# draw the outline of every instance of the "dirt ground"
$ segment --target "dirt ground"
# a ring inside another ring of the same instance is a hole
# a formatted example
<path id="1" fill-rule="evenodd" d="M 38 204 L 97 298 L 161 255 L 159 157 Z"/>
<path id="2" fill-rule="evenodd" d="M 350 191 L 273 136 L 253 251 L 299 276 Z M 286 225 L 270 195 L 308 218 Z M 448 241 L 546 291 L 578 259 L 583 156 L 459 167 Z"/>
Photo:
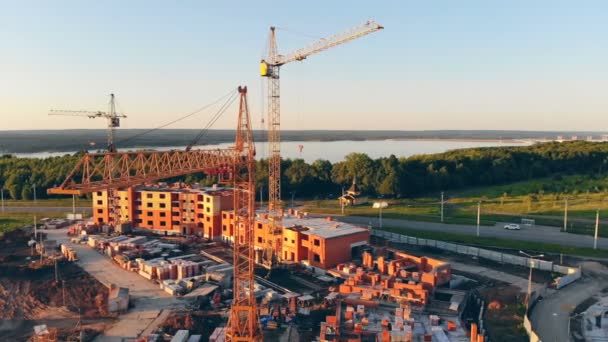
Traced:
<path id="1" fill-rule="evenodd" d="M 41 264 L 37 255 L 31 256 L 32 250 L 26 245 L 30 237 L 19 229 L 6 234 L 0 241 L 0 334 L 8 330 L 16 340 L 20 340 L 33 332 L 32 327 L 37 324 L 46 324 L 50 327 L 59 327 L 59 336 L 64 336 L 72 333 L 79 320 L 85 325 L 98 323 L 95 319 L 107 320 L 108 315 L 107 308 L 108 289 L 75 264 L 62 261 L 58 263 L 58 274 L 59 282 L 55 283 L 55 268 L 53 260 L 46 260 Z M 87 332 L 87 336 L 92 335 L 91 331 Z"/>
<path id="2" fill-rule="evenodd" d="M 503 341 L 508 342 L 528 341 L 529 339 L 523 327 L 523 316 L 525 309 L 519 288 L 509 285 L 500 284 L 493 287 L 482 288 L 479 291 L 480 296 L 486 304 L 486 310 L 484 316 L 485 325 L 488 331 L 489 336 L 492 341 L 499 342 Z"/>

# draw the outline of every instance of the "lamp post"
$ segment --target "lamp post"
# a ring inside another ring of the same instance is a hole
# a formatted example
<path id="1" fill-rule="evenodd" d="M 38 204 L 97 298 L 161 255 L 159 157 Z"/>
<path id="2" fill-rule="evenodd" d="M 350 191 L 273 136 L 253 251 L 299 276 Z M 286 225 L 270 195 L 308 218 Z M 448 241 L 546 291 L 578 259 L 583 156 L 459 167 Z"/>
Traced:
<path id="1" fill-rule="evenodd" d="M 440 206 L 441 223 L 445 222 L 444 221 L 444 193 L 442 190 L 441 195 L 441 208 Z"/>
<path id="2" fill-rule="evenodd" d="M 373 208 L 378 209 L 379 209 L 379 228 L 382 229 L 382 209 L 388 207 L 388 203 L 386 202 L 376 202 L 373 204 Z"/>
<path id="3" fill-rule="evenodd" d="M 38 203 L 37 202 L 36 191 L 36 185 L 34 182 L 33 187 L 33 192 L 34 204 Z"/>
<path id="4" fill-rule="evenodd" d="M 565 198 L 564 211 L 564 232 L 568 231 L 567 230 L 567 226 L 568 212 L 568 200 L 569 199 Z"/>
<path id="5" fill-rule="evenodd" d="M 595 229 L 594 240 L 594 244 L 593 249 L 597 249 L 598 234 L 599 228 L 599 209 L 597 209 L 596 212 L 596 218 Z"/>
<path id="6" fill-rule="evenodd" d="M 342 197 L 340 198 L 341 208 L 341 215 L 344 216 L 344 209 L 345 205 L 344 204 L 345 199 L 344 196 L 344 187 L 342 187 Z"/>
<path id="7" fill-rule="evenodd" d="M 5 211 L 4 202 L 4 187 L 0 188 L 1 207 L 3 213 Z"/>
<path id="8" fill-rule="evenodd" d="M 529 308 L 529 303 L 531 295 L 532 289 L 532 271 L 534 263 L 534 258 L 540 258 L 544 257 L 544 254 L 536 255 L 530 255 L 522 251 L 519 251 L 520 254 L 524 255 L 529 258 L 530 263 L 530 267 L 528 283 L 527 295 L 526 304 L 526 314 Z"/>
<path id="9" fill-rule="evenodd" d="M 478 201 L 477 214 L 477 222 L 476 236 L 479 237 L 480 235 L 480 217 L 481 201 Z"/>

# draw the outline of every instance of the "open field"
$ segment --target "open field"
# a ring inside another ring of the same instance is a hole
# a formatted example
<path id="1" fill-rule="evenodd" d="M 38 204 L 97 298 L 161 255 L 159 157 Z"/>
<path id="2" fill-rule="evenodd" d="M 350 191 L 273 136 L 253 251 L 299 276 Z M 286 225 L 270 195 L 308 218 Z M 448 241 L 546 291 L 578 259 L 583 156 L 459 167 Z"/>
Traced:
<path id="1" fill-rule="evenodd" d="M 18 212 L 6 212 L 0 214 L 0 238 L 6 233 L 14 230 L 21 227 L 29 225 L 33 226 L 34 222 L 34 214 L 30 213 Z M 37 212 L 36 215 L 38 220 L 45 217 L 52 218 L 60 218 L 65 217 L 64 213 L 54 212 Z M 41 221 L 38 221 L 39 226 Z"/>
<path id="2" fill-rule="evenodd" d="M 564 206 L 567 198 L 568 204 L 568 224 L 567 231 L 571 233 L 591 235 L 594 233 L 596 209 L 600 208 L 600 219 L 604 216 L 608 216 L 608 183 L 608 177 L 576 176 L 558 176 L 504 185 L 477 188 L 445 193 L 444 214 L 444 223 L 453 224 L 476 224 L 477 206 L 481 201 L 481 225 L 493 225 L 497 222 L 520 222 L 522 218 L 532 218 L 536 220 L 536 224 L 548 226 L 563 227 Z M 431 222 L 440 222 L 440 195 L 436 193 L 436 197 L 427 196 L 413 199 L 363 199 L 355 206 L 345 208 L 344 215 L 378 217 L 379 211 L 371 207 L 374 201 L 386 201 L 390 205 L 382 211 L 383 217 Z M 303 209 L 317 214 L 340 215 L 341 209 L 337 200 L 313 200 L 304 203 Z M 600 229 L 599 236 L 608 237 L 608 230 Z"/>
<path id="3" fill-rule="evenodd" d="M 548 254 L 560 254 L 593 257 L 604 258 L 608 258 L 608 251 L 599 249 L 595 250 L 591 248 L 568 246 L 558 244 L 506 239 L 489 237 L 478 237 L 470 235 L 455 233 L 413 229 L 406 227 L 384 227 L 383 230 L 415 237 L 465 244 L 470 246 L 491 247 L 518 250 L 525 250 L 531 252 L 535 251 Z"/>
<path id="4" fill-rule="evenodd" d="M 73 203 L 71 198 L 58 198 L 54 199 L 38 199 L 37 201 L 29 200 L 6 200 L 5 198 L 4 205 L 7 207 L 61 207 L 72 208 Z M 76 207 L 87 207 L 91 206 L 91 200 L 89 199 L 77 197 L 75 201 Z"/>

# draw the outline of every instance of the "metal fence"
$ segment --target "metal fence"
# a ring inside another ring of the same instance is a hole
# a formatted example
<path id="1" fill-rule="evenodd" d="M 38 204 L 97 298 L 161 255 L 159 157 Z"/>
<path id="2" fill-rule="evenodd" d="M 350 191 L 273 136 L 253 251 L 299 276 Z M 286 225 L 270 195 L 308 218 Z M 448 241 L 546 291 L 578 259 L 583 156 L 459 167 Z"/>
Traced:
<path id="1" fill-rule="evenodd" d="M 504 253 L 463 245 L 429 239 L 418 238 L 380 230 L 372 229 L 372 235 L 383 238 L 396 243 L 405 243 L 420 246 L 428 246 L 460 254 L 478 257 L 501 263 L 506 263 L 526 267 L 531 267 L 540 270 L 564 274 L 561 287 L 558 281 L 558 289 L 580 278 L 581 274 L 581 269 L 555 264 L 553 262 L 535 259 Z"/>

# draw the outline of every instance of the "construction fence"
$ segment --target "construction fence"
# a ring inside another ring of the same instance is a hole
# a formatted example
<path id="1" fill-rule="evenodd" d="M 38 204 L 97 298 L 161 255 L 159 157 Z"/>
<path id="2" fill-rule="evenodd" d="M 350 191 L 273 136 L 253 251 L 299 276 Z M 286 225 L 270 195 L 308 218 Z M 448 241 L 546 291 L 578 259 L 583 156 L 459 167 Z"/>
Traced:
<path id="1" fill-rule="evenodd" d="M 569 267 L 561 265 L 548 261 L 535 259 L 504 253 L 463 245 L 429 239 L 420 238 L 398 234 L 381 230 L 373 229 L 371 231 L 372 236 L 379 237 L 397 243 L 403 243 L 420 246 L 428 246 L 460 254 L 478 257 L 501 263 L 505 263 L 525 267 L 531 267 L 535 269 L 563 274 L 563 276 L 556 278 L 556 287 L 559 289 L 575 281 L 581 277 L 581 272 L 580 268 Z"/>

